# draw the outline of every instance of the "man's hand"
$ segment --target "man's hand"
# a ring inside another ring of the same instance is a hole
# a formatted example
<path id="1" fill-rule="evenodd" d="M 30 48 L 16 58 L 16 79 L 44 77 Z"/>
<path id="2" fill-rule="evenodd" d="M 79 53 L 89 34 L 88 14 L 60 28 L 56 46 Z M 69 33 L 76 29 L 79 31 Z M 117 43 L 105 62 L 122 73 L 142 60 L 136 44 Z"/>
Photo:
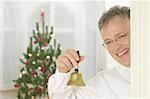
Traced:
<path id="1" fill-rule="evenodd" d="M 68 49 L 66 50 L 60 55 L 58 57 L 56 61 L 57 69 L 58 67 L 59 72 L 66 73 L 72 69 L 73 68 L 78 66 L 77 60 L 78 61 L 80 62 L 84 60 L 84 56 L 80 56 L 79 58 L 79 56 L 76 51 L 77 50 L 72 49 Z"/>

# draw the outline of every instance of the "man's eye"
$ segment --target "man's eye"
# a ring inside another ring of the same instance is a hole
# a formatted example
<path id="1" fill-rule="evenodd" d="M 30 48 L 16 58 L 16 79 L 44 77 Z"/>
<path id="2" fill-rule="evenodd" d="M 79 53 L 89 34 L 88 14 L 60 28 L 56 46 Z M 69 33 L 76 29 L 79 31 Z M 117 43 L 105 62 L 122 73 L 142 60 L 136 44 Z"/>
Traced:
<path id="1" fill-rule="evenodd" d="M 106 45 L 108 45 L 112 43 L 112 41 L 109 41 L 105 42 Z"/>
<path id="2" fill-rule="evenodd" d="M 123 34 L 119 36 L 118 39 L 120 39 L 125 38 L 127 34 Z"/>

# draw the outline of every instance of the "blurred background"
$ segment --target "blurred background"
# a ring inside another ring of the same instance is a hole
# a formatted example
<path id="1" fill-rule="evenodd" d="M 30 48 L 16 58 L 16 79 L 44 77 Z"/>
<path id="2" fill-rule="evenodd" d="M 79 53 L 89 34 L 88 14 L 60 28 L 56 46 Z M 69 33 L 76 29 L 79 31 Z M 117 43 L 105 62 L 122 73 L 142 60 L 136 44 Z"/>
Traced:
<path id="1" fill-rule="evenodd" d="M 130 6 L 130 0 L 90 0 L 84 1 L 86 0 L 80 1 L 64 1 L 66 0 L 60 1 L 38 1 L 34 0 L 28 1 L 4 1 L 0 1 L 0 59 L 0 99 L 17 99 L 16 94 L 18 93 L 14 87 L 14 83 L 11 81 L 17 78 L 22 65 L 19 60 L 20 57 L 22 57 L 22 53 L 25 52 L 27 47 L 29 43 L 29 38 L 32 34 L 32 31 L 35 27 L 36 22 L 40 21 L 40 12 L 43 8 L 45 12 L 45 23 L 50 26 L 54 26 L 54 34 L 55 38 L 59 41 L 63 50 L 69 48 L 73 48 L 77 50 L 80 50 L 80 54 L 85 55 L 85 62 L 81 63 L 79 69 L 83 74 L 85 81 L 96 75 L 96 73 L 104 68 L 111 68 L 119 65 L 111 57 L 108 53 L 106 49 L 102 45 L 102 41 L 98 27 L 98 21 L 102 13 L 103 12 L 108 9 L 112 6 L 117 5 L 121 5 Z"/>

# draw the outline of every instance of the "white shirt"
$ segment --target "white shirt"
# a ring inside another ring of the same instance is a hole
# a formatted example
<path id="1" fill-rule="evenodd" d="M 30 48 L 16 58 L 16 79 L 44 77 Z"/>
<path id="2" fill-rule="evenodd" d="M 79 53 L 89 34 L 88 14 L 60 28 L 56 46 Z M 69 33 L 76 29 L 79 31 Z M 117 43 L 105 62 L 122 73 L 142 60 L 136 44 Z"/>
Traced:
<path id="1" fill-rule="evenodd" d="M 71 73 L 72 72 L 66 73 L 61 73 L 57 70 L 56 69 L 56 73 L 52 75 L 49 79 L 48 86 L 48 91 L 50 99 L 130 99 L 130 69 L 123 67 L 117 67 L 110 69 L 106 69 L 102 71 L 101 71 L 93 78 L 86 83 L 86 86 L 82 87 L 77 87 L 74 92 L 73 87 L 67 86 L 67 83 L 70 77 Z"/>

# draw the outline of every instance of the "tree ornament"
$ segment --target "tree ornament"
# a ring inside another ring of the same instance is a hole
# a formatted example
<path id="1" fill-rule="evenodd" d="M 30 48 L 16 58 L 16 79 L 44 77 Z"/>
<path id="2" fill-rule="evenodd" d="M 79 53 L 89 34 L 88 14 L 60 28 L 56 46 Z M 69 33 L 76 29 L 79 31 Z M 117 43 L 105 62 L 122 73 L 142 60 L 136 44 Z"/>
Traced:
<path id="1" fill-rule="evenodd" d="M 24 61 L 24 64 L 28 65 L 28 61 Z"/>
<path id="2" fill-rule="evenodd" d="M 44 43 L 44 46 L 48 46 L 48 43 Z"/>
<path id="3" fill-rule="evenodd" d="M 41 71 L 43 73 L 46 71 L 44 70 L 46 69 L 42 68 L 38 71 Z"/>
<path id="4" fill-rule="evenodd" d="M 35 40 L 34 43 L 35 44 L 38 42 Z"/>
<path id="5" fill-rule="evenodd" d="M 60 50 L 62 50 L 62 47 L 60 47 Z"/>
<path id="6" fill-rule="evenodd" d="M 35 97 L 33 96 L 30 98 L 35 99 Z"/>
<path id="7" fill-rule="evenodd" d="M 45 59 L 48 59 L 49 61 L 50 57 L 49 55 L 45 57 L 47 58 Z"/>
<path id="8" fill-rule="evenodd" d="M 44 50 L 45 48 L 46 47 L 42 47 L 41 50 Z"/>
<path id="9" fill-rule="evenodd" d="M 39 86 L 37 89 L 38 94 L 41 94 L 42 92 L 42 90 Z"/>
<path id="10" fill-rule="evenodd" d="M 27 54 L 29 55 L 27 56 L 32 57 L 32 54 L 30 53 Z"/>
<path id="11" fill-rule="evenodd" d="M 36 75 L 36 72 L 32 71 L 34 72 L 31 72 L 31 75 L 34 76 Z"/>
<path id="12" fill-rule="evenodd" d="M 20 61 L 25 64 L 26 64 L 27 66 L 28 62 L 24 57 L 19 59 L 21 60 Z"/>
<path id="13" fill-rule="evenodd" d="M 39 53 L 37 53 L 36 55 L 37 59 L 39 57 Z"/>
<path id="14" fill-rule="evenodd" d="M 38 67 L 38 70 L 42 69 L 40 68 L 42 67 Z"/>
<path id="15" fill-rule="evenodd" d="M 52 57 L 53 61 L 56 61 L 56 57 L 54 56 Z"/>
<path id="16" fill-rule="evenodd" d="M 19 78 L 22 78 L 22 73 L 20 73 L 19 76 Z"/>
<path id="17" fill-rule="evenodd" d="M 17 88 L 19 88 L 21 85 L 18 83 L 16 83 L 15 86 Z"/>
<path id="18" fill-rule="evenodd" d="M 26 74 L 26 72 L 24 71 L 22 71 L 22 74 Z"/>
<path id="19" fill-rule="evenodd" d="M 46 83 L 48 83 L 48 80 L 50 79 L 46 79 Z"/>
<path id="20" fill-rule="evenodd" d="M 37 63 L 34 61 L 31 63 L 35 65 Z"/>

